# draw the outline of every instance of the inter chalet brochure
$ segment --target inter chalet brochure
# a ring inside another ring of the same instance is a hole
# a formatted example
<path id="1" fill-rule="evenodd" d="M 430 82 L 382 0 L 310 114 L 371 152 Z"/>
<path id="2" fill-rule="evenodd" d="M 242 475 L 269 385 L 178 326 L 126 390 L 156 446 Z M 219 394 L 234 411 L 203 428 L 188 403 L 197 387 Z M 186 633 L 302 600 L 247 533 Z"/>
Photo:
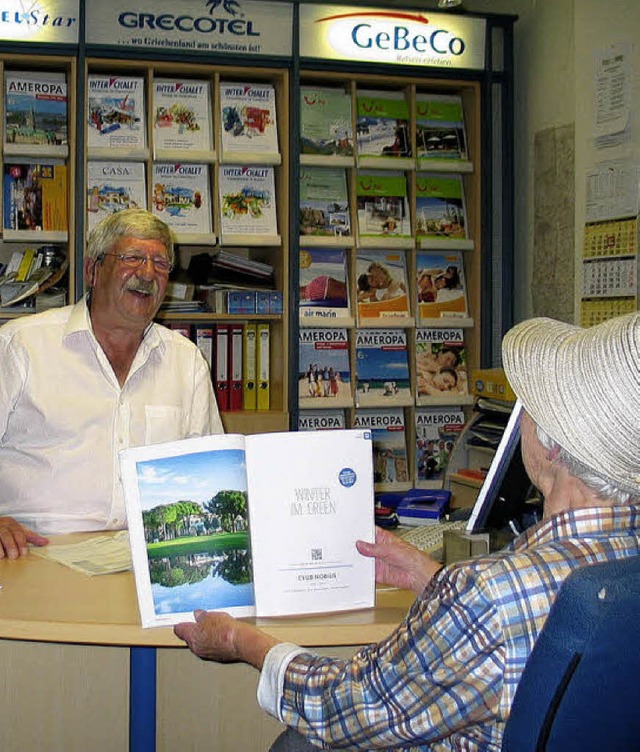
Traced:
<path id="1" fill-rule="evenodd" d="M 143 627 L 165 626 L 193 619 L 193 609 L 225 611 L 236 616 L 275 616 L 318 613 L 371 608 L 375 603 L 374 560 L 358 554 L 355 539 L 374 540 L 373 450 L 371 429 L 351 430 L 288 432 L 244 436 L 232 434 L 200 437 L 122 450 L 120 459 L 139 608 Z"/>

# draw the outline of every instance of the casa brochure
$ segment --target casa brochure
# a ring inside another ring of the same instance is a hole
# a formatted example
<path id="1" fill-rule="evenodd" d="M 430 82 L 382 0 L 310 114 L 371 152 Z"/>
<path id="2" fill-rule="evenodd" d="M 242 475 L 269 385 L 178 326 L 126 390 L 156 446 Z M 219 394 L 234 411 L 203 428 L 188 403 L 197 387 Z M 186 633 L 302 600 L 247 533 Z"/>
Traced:
<path id="1" fill-rule="evenodd" d="M 318 613 L 371 608 L 375 603 L 374 560 L 358 554 L 355 539 L 374 541 L 373 449 L 371 429 L 338 431 L 287 432 L 244 436 L 232 434 L 208 436 L 121 450 L 120 460 L 139 609 L 143 627 L 165 626 L 192 620 L 195 609 L 224 611 L 236 616 L 275 616 Z"/>
<path id="2" fill-rule="evenodd" d="M 145 163 L 139 162 L 89 161 L 87 167 L 87 224 L 90 232 L 107 214 L 116 213 L 124 209 L 136 207 L 146 209 Z"/>

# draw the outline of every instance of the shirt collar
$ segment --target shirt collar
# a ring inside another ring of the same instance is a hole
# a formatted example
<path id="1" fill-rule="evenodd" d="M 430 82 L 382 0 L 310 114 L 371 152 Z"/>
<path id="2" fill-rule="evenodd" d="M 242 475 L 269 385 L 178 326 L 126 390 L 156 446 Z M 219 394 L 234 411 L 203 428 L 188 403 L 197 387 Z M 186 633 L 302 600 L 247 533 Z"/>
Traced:
<path id="1" fill-rule="evenodd" d="M 64 339 L 66 340 L 74 335 L 84 332 L 97 342 L 93 329 L 88 304 L 88 292 L 72 308 L 64 333 Z M 145 330 L 142 342 L 142 346 L 150 350 L 162 344 L 162 341 L 157 330 L 158 328 L 152 321 Z"/>
<path id="2" fill-rule="evenodd" d="M 595 537 L 602 536 L 609 536 L 622 530 L 637 530 L 640 526 L 640 506 L 628 504 L 611 506 L 594 507 L 563 511 L 529 528 L 516 538 L 511 545 L 512 551 L 517 551 L 551 542 L 568 537 L 590 535 Z"/>

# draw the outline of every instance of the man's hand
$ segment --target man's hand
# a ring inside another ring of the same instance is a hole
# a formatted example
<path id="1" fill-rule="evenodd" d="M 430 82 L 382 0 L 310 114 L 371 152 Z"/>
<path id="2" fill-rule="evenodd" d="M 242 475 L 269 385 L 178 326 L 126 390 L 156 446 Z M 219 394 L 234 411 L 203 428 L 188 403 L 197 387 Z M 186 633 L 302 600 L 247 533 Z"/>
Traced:
<path id="1" fill-rule="evenodd" d="M 267 653 L 278 641 L 250 624 L 239 621 L 225 613 L 194 610 L 195 623 L 185 622 L 175 625 L 174 630 L 175 635 L 185 641 L 192 652 L 202 659 L 226 663 L 240 661 L 261 669 Z"/>
<path id="2" fill-rule="evenodd" d="M 16 559 L 20 557 L 28 554 L 28 544 L 39 546 L 44 546 L 48 544 L 49 540 L 30 529 L 20 524 L 14 519 L 10 517 L 0 517 L 0 558 Z"/>
<path id="3" fill-rule="evenodd" d="M 360 540 L 356 542 L 357 549 L 364 556 L 375 557 L 375 571 L 377 583 L 410 590 L 419 595 L 434 575 L 441 567 L 440 563 L 396 535 L 378 527 L 376 531 L 376 543 L 370 543 Z"/>

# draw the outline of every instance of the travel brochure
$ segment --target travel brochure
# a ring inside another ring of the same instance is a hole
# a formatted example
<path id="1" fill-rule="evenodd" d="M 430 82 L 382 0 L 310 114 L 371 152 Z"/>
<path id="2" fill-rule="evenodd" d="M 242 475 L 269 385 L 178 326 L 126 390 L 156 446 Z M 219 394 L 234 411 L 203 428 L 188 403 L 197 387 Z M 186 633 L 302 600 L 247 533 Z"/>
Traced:
<path id="1" fill-rule="evenodd" d="M 429 168 L 435 164 L 456 166 L 468 159 L 462 100 L 459 95 L 430 94 L 417 93 L 415 108 L 418 166 Z"/>
<path id="2" fill-rule="evenodd" d="M 417 328 L 415 334 L 416 369 L 417 385 L 417 402 L 449 401 L 456 402 L 460 397 L 469 395 L 466 356 L 463 329 L 457 328 L 441 328 Z"/>
<path id="3" fill-rule="evenodd" d="M 342 409 L 327 409 L 325 410 L 300 410 L 298 414 L 298 431 L 332 430 L 346 429 L 345 411 Z"/>
<path id="4" fill-rule="evenodd" d="M 451 174 L 418 174 L 416 178 L 416 234 L 419 247 L 455 247 L 453 242 L 469 240 L 463 182 L 461 175 Z"/>
<path id="5" fill-rule="evenodd" d="M 337 163 L 341 161 L 348 165 L 353 163 L 354 145 L 352 120 L 351 95 L 341 88 L 303 86 L 300 92 L 300 131 L 302 160 L 315 157 L 325 165 L 332 161 Z"/>
<path id="6" fill-rule="evenodd" d="M 357 308 L 359 324 L 376 320 L 388 326 L 402 319 L 409 319 L 410 311 L 405 252 L 401 250 L 396 251 L 370 250 L 372 251 L 358 251 L 356 260 Z"/>
<path id="7" fill-rule="evenodd" d="M 406 331 L 402 329 L 357 329 L 356 334 L 356 403 L 357 407 L 409 405 L 413 404 L 413 396 L 411 391 Z"/>
<path id="8" fill-rule="evenodd" d="M 125 162 L 89 161 L 87 167 L 87 227 L 89 231 L 104 217 L 108 214 L 115 213 L 124 209 L 136 207 L 146 209 L 145 165 L 141 162 Z"/>
<path id="9" fill-rule="evenodd" d="M 219 102 L 221 121 L 221 142 L 223 162 L 251 161 L 247 155 L 278 155 L 278 143 L 275 90 L 273 85 L 241 82 L 224 82 L 220 82 Z"/>
<path id="10" fill-rule="evenodd" d="M 349 407 L 353 406 L 348 334 L 345 328 L 320 329 L 312 328 L 300 328 L 299 335 L 298 360 L 299 364 L 298 385 L 299 407 L 315 409 Z"/>
<path id="11" fill-rule="evenodd" d="M 415 460 L 415 483 L 417 487 L 438 488 L 442 487 L 446 470 L 453 447 L 465 424 L 465 416 L 462 408 L 450 407 L 430 407 L 428 408 L 417 408 L 415 416 L 416 443 Z"/>
<path id="12" fill-rule="evenodd" d="M 300 167 L 300 235 L 303 243 L 325 244 L 345 244 L 350 242 L 351 234 L 351 227 L 346 175 L 345 169 L 337 168 L 306 166 Z"/>
<path id="13" fill-rule="evenodd" d="M 244 235 L 273 237 L 277 235 L 277 224 L 274 168 L 265 166 L 220 166 L 219 171 L 219 198 L 221 218 L 221 233 L 223 237 L 231 235 Z"/>
<path id="14" fill-rule="evenodd" d="M 412 485 L 408 468 L 407 451 L 407 439 L 405 427 L 404 410 L 400 407 L 384 409 L 358 409 L 355 413 L 354 424 L 355 428 L 369 429 L 373 433 L 374 475 L 374 482 L 376 491 L 408 490 Z"/>
<path id="15" fill-rule="evenodd" d="M 403 247 L 412 247 L 411 226 L 405 174 L 393 171 L 385 173 L 358 172 L 356 180 L 356 190 L 358 229 L 360 244 L 371 244 L 371 240 L 390 245 L 398 245 L 398 239 Z"/>
<path id="16" fill-rule="evenodd" d="M 42 162 L 14 163 L 4 162 L 3 200 L 3 227 L 5 231 L 67 232 L 68 228 L 67 206 L 68 202 L 67 187 L 67 165 L 50 162 Z"/>
<path id="17" fill-rule="evenodd" d="M 447 318 L 463 319 L 468 317 L 467 299 L 463 255 L 461 251 L 440 252 L 434 251 L 422 251 L 417 254 L 417 300 L 419 321 L 425 326 L 429 326 L 429 320 Z"/>
<path id="18" fill-rule="evenodd" d="M 42 153 L 38 150 L 45 150 L 52 155 L 58 153 L 64 157 L 68 152 L 68 101 L 66 77 L 64 73 L 36 71 L 5 71 L 5 84 L 5 153 L 15 153 L 28 147 L 28 151 Z"/>
<path id="19" fill-rule="evenodd" d="M 192 164 L 154 163 L 152 183 L 152 211 L 169 225 L 177 233 L 207 235 L 212 233 L 212 212 L 209 182 L 209 167 L 204 164 Z"/>
<path id="20" fill-rule="evenodd" d="M 146 147 L 145 84 L 143 77 L 99 75 L 91 74 L 88 78 L 88 146 L 90 153 L 93 148 L 122 149 L 128 151 L 141 151 Z"/>
<path id="21" fill-rule="evenodd" d="M 402 91 L 367 91 L 363 90 L 357 93 L 357 119 L 356 123 L 357 149 L 359 157 L 366 157 L 376 159 L 387 158 L 411 157 L 411 147 L 408 104 Z"/>
<path id="22" fill-rule="evenodd" d="M 346 325 L 353 320 L 350 314 L 346 251 L 342 249 L 312 249 L 301 249 L 299 259 L 299 312 L 301 325 Z"/>
<path id="23" fill-rule="evenodd" d="M 211 121 L 211 102 L 210 83 L 204 80 L 192 79 L 155 79 L 153 87 L 153 128 L 154 148 L 156 152 L 173 150 L 209 153 L 213 152 L 213 141 Z"/>
<path id="24" fill-rule="evenodd" d="M 357 553 L 355 539 L 374 540 L 374 505 L 371 431 L 361 430 L 265 433 L 248 436 L 222 434 L 127 449 L 119 453 L 138 602 L 143 627 L 165 626 L 193 619 L 193 609 L 224 611 L 237 616 L 272 616 L 340 611 L 374 607 L 375 601 L 374 561 Z"/>

